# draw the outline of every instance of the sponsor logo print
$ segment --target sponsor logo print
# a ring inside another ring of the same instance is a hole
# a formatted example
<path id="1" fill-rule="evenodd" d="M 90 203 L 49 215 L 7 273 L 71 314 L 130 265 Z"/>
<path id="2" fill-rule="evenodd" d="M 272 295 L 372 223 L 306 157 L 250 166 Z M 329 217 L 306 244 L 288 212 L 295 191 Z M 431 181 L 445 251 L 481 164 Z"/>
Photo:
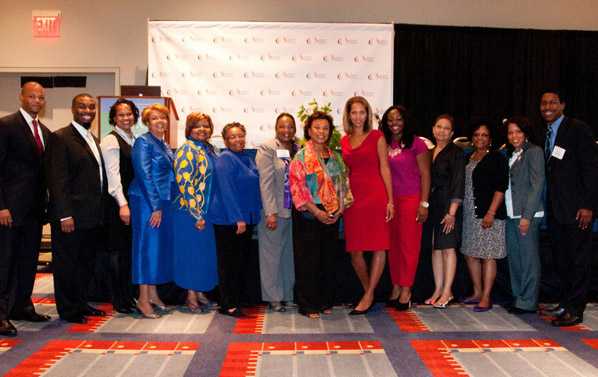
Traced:
<path id="1" fill-rule="evenodd" d="M 290 91 L 291 96 L 311 96 L 314 94 L 312 94 L 313 92 L 309 90 L 295 89 L 294 89 Z"/>
<path id="2" fill-rule="evenodd" d="M 268 53 L 260 56 L 260 60 L 265 61 L 278 61 L 281 59 L 280 56 L 269 53 Z"/>
<path id="3" fill-rule="evenodd" d="M 344 60 L 345 59 L 341 56 L 336 55 L 332 54 L 328 54 L 330 55 L 324 55 L 322 58 L 323 61 L 328 63 L 329 62 L 343 62 Z"/>
<path id="4" fill-rule="evenodd" d="M 388 80 L 389 78 L 389 74 L 379 73 L 371 73 L 367 75 L 368 80 Z"/>
<path id="5" fill-rule="evenodd" d="M 245 37 L 244 39 L 243 37 L 243 42 L 247 44 L 255 43 L 256 44 L 260 43 L 264 43 L 264 39 L 259 37 Z"/>
<path id="6" fill-rule="evenodd" d="M 251 72 L 244 72 L 243 74 L 243 78 L 246 79 L 261 79 L 265 77 L 265 74 L 261 72 L 249 71 Z"/>
<path id="7" fill-rule="evenodd" d="M 229 113 L 233 111 L 233 109 L 229 107 L 219 106 L 216 106 L 212 107 L 212 113 Z"/>
<path id="8" fill-rule="evenodd" d="M 347 37 L 337 38 L 337 44 L 340 45 L 354 45 L 358 44 L 358 40 L 351 38 Z"/>
<path id="9" fill-rule="evenodd" d="M 277 96 L 281 94 L 282 93 L 278 90 L 274 90 L 269 88 L 267 89 L 263 89 L 259 92 L 261 96 Z"/>
<path id="10" fill-rule="evenodd" d="M 324 45 L 328 43 L 327 39 L 320 37 L 310 37 L 306 39 L 306 43 L 309 44 L 320 45 Z"/>
<path id="11" fill-rule="evenodd" d="M 249 95 L 249 91 L 236 88 L 235 89 L 231 89 L 228 91 L 228 95 L 231 96 L 244 96 Z"/>
<path id="12" fill-rule="evenodd" d="M 343 72 L 337 74 L 337 79 L 340 80 L 355 80 L 359 79 L 359 75 L 355 73 Z"/>
<path id="13" fill-rule="evenodd" d="M 212 43 L 215 44 L 229 44 L 233 42 L 233 39 L 228 37 L 222 36 L 214 36 L 212 39 Z"/>
<path id="14" fill-rule="evenodd" d="M 371 45 L 384 45 L 384 46 L 388 45 L 389 41 L 387 39 L 381 38 L 372 38 L 368 40 L 368 44 Z"/>
<path id="15" fill-rule="evenodd" d="M 291 37 L 282 36 L 280 37 L 276 37 L 273 41 L 277 44 L 294 44 L 296 43 L 296 39 Z"/>
<path id="16" fill-rule="evenodd" d="M 233 74 L 230 72 L 217 71 L 212 73 L 212 77 L 215 79 L 226 79 L 233 78 Z"/>
<path id="17" fill-rule="evenodd" d="M 332 89 L 326 89 L 322 91 L 322 96 L 325 97 L 344 97 L 345 95 L 346 94 L 342 91 L 340 91 Z"/>
<path id="18" fill-rule="evenodd" d="M 284 72 L 276 72 L 273 76 L 277 79 L 292 79 L 296 77 L 295 73 L 290 72 L 286 72 L 282 71 Z"/>
<path id="19" fill-rule="evenodd" d="M 309 72 L 304 76 L 308 79 L 325 79 L 327 78 L 327 74 L 319 72 Z"/>
<path id="20" fill-rule="evenodd" d="M 372 56 L 368 56 L 363 55 L 359 56 L 355 56 L 354 58 L 354 62 L 358 63 L 361 62 L 366 62 L 371 63 L 375 62 L 376 58 Z"/>
<path id="21" fill-rule="evenodd" d="M 312 61 L 312 56 L 303 54 L 297 54 L 299 55 L 295 55 L 291 56 L 291 60 L 295 62 Z"/>

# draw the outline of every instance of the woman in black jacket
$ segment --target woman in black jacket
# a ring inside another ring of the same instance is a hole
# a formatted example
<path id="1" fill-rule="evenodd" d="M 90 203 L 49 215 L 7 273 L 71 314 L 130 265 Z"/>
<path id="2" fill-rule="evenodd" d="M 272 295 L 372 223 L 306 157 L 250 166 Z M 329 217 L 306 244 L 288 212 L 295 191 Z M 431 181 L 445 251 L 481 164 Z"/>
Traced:
<path id="1" fill-rule="evenodd" d="M 505 234 L 505 228 L 506 210 L 504 204 L 504 194 L 508 187 L 508 166 L 505 156 L 500 152 L 491 150 L 492 138 L 492 127 L 486 122 L 475 124 L 471 130 L 471 138 L 474 149 L 465 168 L 465 195 L 463 205 L 463 237 L 461 251 L 465 256 L 473 285 L 473 294 L 464 301 L 476 305 L 473 311 L 480 312 L 491 310 L 492 304 L 490 296 L 496 275 L 496 260 L 506 257 Z"/>

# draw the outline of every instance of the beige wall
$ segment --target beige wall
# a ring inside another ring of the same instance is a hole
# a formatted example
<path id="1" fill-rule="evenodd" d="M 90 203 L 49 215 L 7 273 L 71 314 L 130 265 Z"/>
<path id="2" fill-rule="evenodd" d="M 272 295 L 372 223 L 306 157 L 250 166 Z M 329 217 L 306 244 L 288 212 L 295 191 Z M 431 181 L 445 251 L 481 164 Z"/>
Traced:
<path id="1" fill-rule="evenodd" d="M 141 1 L 121 0 L 51 0 L 30 1 L 0 0 L 0 27 L 2 31 L 2 52 L 0 56 L 0 70 L 5 67 L 120 67 L 120 84 L 144 84 L 147 65 L 147 50 L 146 29 L 147 19 L 172 20 L 336 22 L 394 22 L 439 25 L 504 27 L 514 28 L 598 30 L 598 0 L 411 0 L 358 1 L 354 0 L 295 0 L 291 1 L 257 0 L 210 1 L 202 0 L 145 0 Z M 33 9 L 60 9 L 63 16 L 62 36 L 58 39 L 33 39 L 31 35 L 31 13 Z"/>

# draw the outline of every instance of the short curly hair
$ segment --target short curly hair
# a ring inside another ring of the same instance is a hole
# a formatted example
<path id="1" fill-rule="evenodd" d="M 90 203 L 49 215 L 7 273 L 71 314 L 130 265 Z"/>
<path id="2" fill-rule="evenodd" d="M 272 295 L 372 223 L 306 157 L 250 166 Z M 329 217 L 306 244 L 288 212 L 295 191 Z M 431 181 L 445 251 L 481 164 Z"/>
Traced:
<path id="1" fill-rule="evenodd" d="M 326 140 L 326 144 L 330 143 L 335 127 L 333 123 L 333 117 L 328 114 L 320 111 L 316 111 L 309 116 L 305 122 L 304 131 L 304 139 L 308 141 L 312 138 L 309 134 L 309 130 L 310 130 L 314 121 L 321 119 L 328 121 L 330 127 L 328 136 Z"/>
<path id="2" fill-rule="evenodd" d="M 169 117 L 169 111 L 167 107 L 161 104 L 157 103 L 149 106 L 145 108 L 142 112 L 142 121 L 146 126 L 149 125 L 149 117 L 151 113 L 151 112 L 156 111 L 166 116 L 167 120 Z"/>
<path id="3" fill-rule="evenodd" d="M 109 116 L 109 124 L 116 125 L 115 119 L 118 106 L 123 105 L 128 105 L 134 117 L 134 122 L 137 123 L 140 116 L 139 110 L 135 104 L 135 103 L 123 97 L 119 97 L 114 104 L 110 107 Z"/>

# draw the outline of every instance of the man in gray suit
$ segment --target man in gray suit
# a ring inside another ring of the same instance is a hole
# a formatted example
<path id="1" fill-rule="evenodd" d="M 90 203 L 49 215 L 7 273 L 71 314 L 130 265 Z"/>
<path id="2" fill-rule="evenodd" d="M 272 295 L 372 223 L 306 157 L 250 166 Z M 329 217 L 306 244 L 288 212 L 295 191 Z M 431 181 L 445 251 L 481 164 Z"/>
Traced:
<path id="1" fill-rule="evenodd" d="M 290 114 L 284 113 L 278 116 L 275 127 L 276 137 L 260 146 L 257 151 L 256 162 L 260 177 L 260 189 L 263 207 L 262 219 L 258 226 L 260 270 L 262 293 L 262 299 L 269 302 L 270 309 L 274 311 L 285 311 L 285 304 L 293 301 L 294 271 L 292 238 L 291 199 L 288 176 L 289 164 L 297 149 L 294 142 L 296 130 L 294 118 Z"/>

